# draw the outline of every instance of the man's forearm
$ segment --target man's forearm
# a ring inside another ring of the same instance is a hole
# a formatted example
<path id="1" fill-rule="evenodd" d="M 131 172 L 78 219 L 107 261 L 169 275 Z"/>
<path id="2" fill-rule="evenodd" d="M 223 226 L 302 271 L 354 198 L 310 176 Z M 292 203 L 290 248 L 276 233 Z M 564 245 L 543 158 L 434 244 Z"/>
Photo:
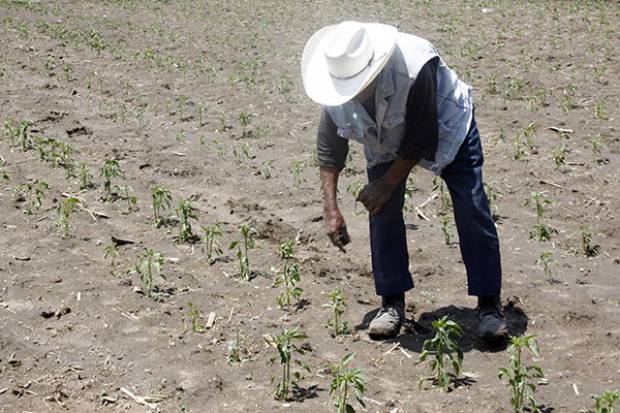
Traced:
<path id="1" fill-rule="evenodd" d="M 338 168 L 329 166 L 320 166 L 320 176 L 323 193 L 324 207 L 327 208 L 338 208 L 337 199 L 337 187 L 340 171 Z"/>
<path id="2" fill-rule="evenodd" d="M 401 181 L 407 177 L 411 170 L 419 161 L 419 159 L 410 160 L 399 158 L 397 158 L 392 164 L 386 173 L 380 178 L 388 185 L 392 188 L 396 188 Z"/>

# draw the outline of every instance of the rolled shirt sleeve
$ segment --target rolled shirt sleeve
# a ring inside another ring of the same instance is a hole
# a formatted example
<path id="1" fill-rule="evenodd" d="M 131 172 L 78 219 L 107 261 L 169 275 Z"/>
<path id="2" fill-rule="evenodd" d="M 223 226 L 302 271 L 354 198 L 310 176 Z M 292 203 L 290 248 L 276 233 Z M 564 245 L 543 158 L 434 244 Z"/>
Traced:
<path id="1" fill-rule="evenodd" d="M 423 158 L 430 161 L 434 161 L 438 143 L 437 92 L 437 82 L 436 77 L 438 62 L 438 56 L 427 62 L 420 71 L 409 91 L 406 115 L 406 131 L 397 153 L 400 158 L 410 160 L 419 160 Z"/>
<path id="2" fill-rule="evenodd" d="M 337 127 L 325 109 L 322 109 L 317 136 L 317 159 L 319 166 L 324 167 L 330 166 L 341 170 L 344 168 L 349 148 L 348 140 L 337 136 Z"/>

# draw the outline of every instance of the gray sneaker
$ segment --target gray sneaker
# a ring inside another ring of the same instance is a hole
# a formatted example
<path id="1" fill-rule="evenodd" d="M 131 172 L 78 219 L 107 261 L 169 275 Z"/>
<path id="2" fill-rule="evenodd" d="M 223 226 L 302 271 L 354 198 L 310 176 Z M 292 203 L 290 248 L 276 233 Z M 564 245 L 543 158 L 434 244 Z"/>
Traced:
<path id="1" fill-rule="evenodd" d="M 369 334 L 370 338 L 377 340 L 396 337 L 397 336 L 405 319 L 404 301 L 400 302 L 392 303 L 384 303 L 374 318 L 369 325 Z"/>
<path id="2" fill-rule="evenodd" d="M 479 334 L 481 338 L 488 340 L 496 340 L 508 338 L 508 330 L 501 307 L 501 304 L 498 299 L 495 303 L 487 303 L 479 305 L 478 309 L 479 323 Z"/>

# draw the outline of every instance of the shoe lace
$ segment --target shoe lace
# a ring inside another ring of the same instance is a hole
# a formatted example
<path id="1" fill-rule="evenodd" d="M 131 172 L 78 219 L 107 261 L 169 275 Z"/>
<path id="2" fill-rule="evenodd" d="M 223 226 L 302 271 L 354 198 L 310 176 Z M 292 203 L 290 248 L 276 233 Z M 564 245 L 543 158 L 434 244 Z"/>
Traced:
<path id="1" fill-rule="evenodd" d="M 385 305 L 380 308 L 377 314 L 377 317 L 387 313 L 395 318 L 403 318 L 403 309 L 399 306 L 389 304 L 391 305 Z"/>

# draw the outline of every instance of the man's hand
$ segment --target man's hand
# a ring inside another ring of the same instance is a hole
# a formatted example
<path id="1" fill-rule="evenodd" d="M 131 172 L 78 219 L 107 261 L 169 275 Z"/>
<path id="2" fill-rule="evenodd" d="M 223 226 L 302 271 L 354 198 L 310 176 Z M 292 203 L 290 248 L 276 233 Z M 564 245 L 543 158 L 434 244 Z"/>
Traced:
<path id="1" fill-rule="evenodd" d="M 390 198 L 395 188 L 382 178 L 381 178 L 367 184 L 359 194 L 356 200 L 357 201 L 361 202 L 371 215 L 375 215 L 380 212 L 380 211 Z"/>
<path id="2" fill-rule="evenodd" d="M 337 184 L 340 171 L 334 167 L 320 167 L 320 174 L 324 199 L 324 219 L 326 224 L 328 235 L 334 245 L 344 252 L 346 252 L 343 247 L 351 241 L 347 231 L 345 221 L 338 207 L 337 198 Z"/>
<path id="3" fill-rule="evenodd" d="M 344 252 L 346 252 L 344 248 L 350 241 L 350 237 L 347 230 L 345 221 L 339 209 L 332 207 L 326 207 L 324 210 L 324 217 L 326 224 L 328 236 L 334 245 Z"/>

